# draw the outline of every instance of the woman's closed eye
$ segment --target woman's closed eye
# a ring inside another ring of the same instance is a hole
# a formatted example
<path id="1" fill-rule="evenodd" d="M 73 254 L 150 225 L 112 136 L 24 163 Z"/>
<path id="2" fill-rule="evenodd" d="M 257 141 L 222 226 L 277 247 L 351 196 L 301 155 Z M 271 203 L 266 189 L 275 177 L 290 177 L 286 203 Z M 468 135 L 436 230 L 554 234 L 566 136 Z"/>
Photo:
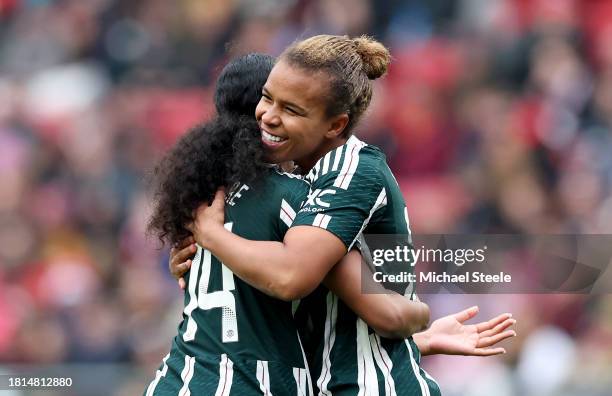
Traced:
<path id="1" fill-rule="evenodd" d="M 285 109 L 289 114 L 297 116 L 301 114 L 296 110 L 290 107 L 286 107 Z"/>

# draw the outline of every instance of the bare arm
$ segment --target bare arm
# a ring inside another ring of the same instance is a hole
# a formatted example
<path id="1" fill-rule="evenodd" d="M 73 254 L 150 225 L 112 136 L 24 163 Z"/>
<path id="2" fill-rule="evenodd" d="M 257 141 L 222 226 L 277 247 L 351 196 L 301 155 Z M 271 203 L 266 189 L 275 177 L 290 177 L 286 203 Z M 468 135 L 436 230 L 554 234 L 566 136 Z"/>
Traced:
<path id="1" fill-rule="evenodd" d="M 371 273 L 369 267 L 363 262 L 361 254 L 357 250 L 353 250 L 337 264 L 331 270 L 322 282 L 355 312 L 360 317 L 382 337 L 403 339 L 426 328 L 429 321 L 429 309 L 426 304 L 410 300 L 404 296 L 391 292 L 369 278 L 364 280 L 367 284 L 368 294 L 362 292 L 361 277 L 363 273 Z M 172 249 L 169 264 L 170 270 L 174 277 L 180 280 L 189 268 L 191 261 L 187 259 L 193 255 L 192 251 L 195 246 L 188 244 L 193 240 L 186 240 L 181 245 L 184 249 Z"/>
<path id="2" fill-rule="evenodd" d="M 292 227 L 286 234 L 283 242 L 253 241 L 242 238 L 226 230 L 223 225 L 224 217 L 224 193 L 220 189 L 211 205 L 204 204 L 198 208 L 194 224 L 190 227 L 197 242 L 204 248 L 209 250 L 234 272 L 241 279 L 269 295 L 287 301 L 296 299 L 306 296 L 318 286 L 329 271 L 346 253 L 346 247 L 340 239 L 330 232 L 316 227 L 306 226 Z"/>
<path id="3" fill-rule="evenodd" d="M 370 270 L 362 260 L 361 254 L 356 250 L 352 250 L 337 264 L 333 267 L 324 280 L 324 284 L 344 302 L 352 310 L 380 335 L 384 337 L 403 339 L 426 328 L 429 321 L 429 307 L 423 303 L 409 300 L 408 298 L 387 290 L 367 276 L 363 281 L 367 283 L 368 294 L 362 291 L 362 274 L 371 274 Z"/>

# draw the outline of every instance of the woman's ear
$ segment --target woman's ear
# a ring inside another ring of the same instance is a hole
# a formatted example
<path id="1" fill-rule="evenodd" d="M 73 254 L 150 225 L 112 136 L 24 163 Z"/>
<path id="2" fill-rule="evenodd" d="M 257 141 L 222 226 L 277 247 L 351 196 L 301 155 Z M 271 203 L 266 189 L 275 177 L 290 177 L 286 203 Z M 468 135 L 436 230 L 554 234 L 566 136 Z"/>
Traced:
<path id="1" fill-rule="evenodd" d="M 334 138 L 338 137 L 342 135 L 349 121 L 349 116 L 345 112 L 341 114 L 333 117 L 331 121 L 330 126 L 328 130 L 325 135 L 328 138 Z"/>

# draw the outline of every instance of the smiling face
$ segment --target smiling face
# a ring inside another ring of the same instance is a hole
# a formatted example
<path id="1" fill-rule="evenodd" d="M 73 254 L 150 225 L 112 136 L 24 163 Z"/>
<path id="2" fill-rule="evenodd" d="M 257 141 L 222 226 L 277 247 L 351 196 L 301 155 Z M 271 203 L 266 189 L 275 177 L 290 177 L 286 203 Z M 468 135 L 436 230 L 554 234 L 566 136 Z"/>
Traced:
<path id="1" fill-rule="evenodd" d="M 348 121 L 348 115 L 344 114 L 328 117 L 326 113 L 326 101 L 330 78 L 323 72 L 313 73 L 291 65 L 281 59 L 273 68 L 262 90 L 262 97 L 256 109 L 256 118 L 262 131 L 262 141 L 266 149 L 268 161 L 274 163 L 293 161 L 305 171 L 309 170 L 322 156 L 332 149 L 345 143 L 346 139 L 341 134 Z"/>

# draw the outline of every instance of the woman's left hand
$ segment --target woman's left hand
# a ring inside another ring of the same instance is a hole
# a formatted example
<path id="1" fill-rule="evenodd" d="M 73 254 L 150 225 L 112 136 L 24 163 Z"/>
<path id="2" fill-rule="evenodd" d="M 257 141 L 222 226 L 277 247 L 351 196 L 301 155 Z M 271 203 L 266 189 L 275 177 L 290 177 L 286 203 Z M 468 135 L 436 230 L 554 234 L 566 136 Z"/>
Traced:
<path id="1" fill-rule="evenodd" d="M 440 354 L 474 356 L 490 356 L 506 353 L 505 349 L 501 347 L 491 347 L 508 338 L 517 335 L 513 330 L 505 330 L 517 322 L 508 314 L 502 314 L 490 320 L 473 325 L 463 324 L 469 319 L 473 318 L 478 312 L 478 307 L 472 307 L 461 312 L 443 317 L 433 322 L 429 328 L 423 332 L 414 334 L 413 338 L 423 355 Z"/>
<path id="2" fill-rule="evenodd" d="M 215 194 L 213 201 L 210 204 L 204 203 L 197 208 L 195 215 L 195 220 L 187 227 L 192 233 L 197 243 L 204 248 L 208 248 L 208 237 L 213 233 L 218 231 L 219 227 L 223 228 L 225 218 L 224 214 L 225 198 L 225 192 L 224 188 L 219 188 Z"/>

